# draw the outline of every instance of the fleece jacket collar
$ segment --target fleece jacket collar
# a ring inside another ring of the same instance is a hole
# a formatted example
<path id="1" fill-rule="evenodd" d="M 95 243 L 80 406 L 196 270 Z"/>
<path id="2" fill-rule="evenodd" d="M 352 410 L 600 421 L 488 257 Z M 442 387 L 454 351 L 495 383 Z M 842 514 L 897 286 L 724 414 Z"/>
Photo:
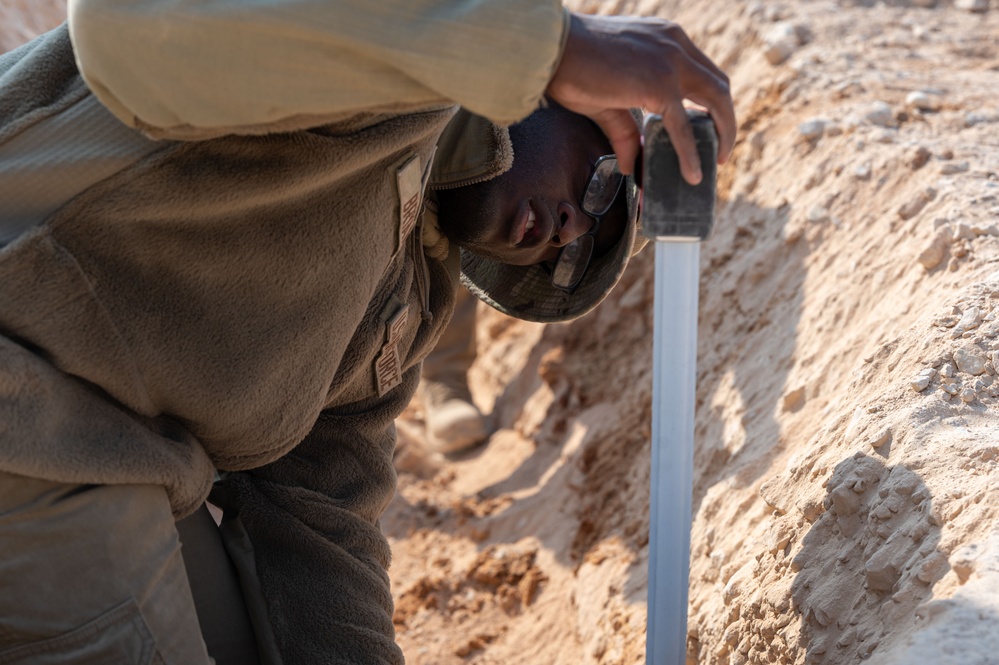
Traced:
<path id="1" fill-rule="evenodd" d="M 508 129 L 494 124 L 485 118 L 473 114 L 461 108 L 444 130 L 438 142 L 438 148 L 432 169 L 429 186 L 431 190 L 451 189 L 486 181 L 501 175 L 512 167 L 514 154 Z"/>
<path id="2" fill-rule="evenodd" d="M 514 154 L 508 129 L 461 108 L 447 125 L 438 142 L 437 149 L 425 195 L 425 202 L 420 229 L 422 244 L 431 258 L 441 259 L 448 254 L 449 244 L 438 225 L 438 208 L 436 191 L 456 188 L 487 181 L 504 173 L 512 167 Z"/>

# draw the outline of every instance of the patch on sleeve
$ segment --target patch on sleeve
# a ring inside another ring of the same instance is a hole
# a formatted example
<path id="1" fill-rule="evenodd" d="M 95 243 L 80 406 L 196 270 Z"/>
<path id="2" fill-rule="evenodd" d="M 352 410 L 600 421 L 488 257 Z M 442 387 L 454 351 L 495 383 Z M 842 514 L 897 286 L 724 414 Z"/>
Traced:
<path id="1" fill-rule="evenodd" d="M 397 188 L 399 203 L 398 238 L 397 237 L 396 253 L 403 247 L 406 239 L 413 230 L 416 224 L 420 210 L 422 198 L 422 173 L 419 155 L 412 155 L 396 170 Z"/>
<path id="2" fill-rule="evenodd" d="M 398 345 L 401 340 L 408 321 L 409 304 L 405 304 L 400 306 L 389 320 L 385 324 L 386 328 L 386 340 L 375 362 L 375 369 L 377 392 L 380 397 L 396 387 L 402 382 L 402 364 L 399 352 Z"/>

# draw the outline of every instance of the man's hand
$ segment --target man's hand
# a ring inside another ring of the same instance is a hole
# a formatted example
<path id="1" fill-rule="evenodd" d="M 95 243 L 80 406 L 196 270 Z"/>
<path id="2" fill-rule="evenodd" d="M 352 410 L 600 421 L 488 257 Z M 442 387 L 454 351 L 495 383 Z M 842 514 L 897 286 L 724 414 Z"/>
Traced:
<path id="1" fill-rule="evenodd" d="M 630 175 L 639 152 L 640 134 L 629 108 L 642 108 L 662 115 L 664 126 L 675 146 L 684 178 L 693 185 L 702 178 L 696 146 L 682 101 L 687 99 L 705 108 L 713 117 L 719 136 L 718 163 L 724 163 L 730 154 L 735 140 L 736 120 L 727 76 L 694 45 L 678 25 L 661 19 L 649 18 L 593 16 L 573 13 L 565 50 L 560 64 L 548 86 L 547 94 L 566 108 L 589 117 L 598 124 L 610 140 L 622 171 Z"/>

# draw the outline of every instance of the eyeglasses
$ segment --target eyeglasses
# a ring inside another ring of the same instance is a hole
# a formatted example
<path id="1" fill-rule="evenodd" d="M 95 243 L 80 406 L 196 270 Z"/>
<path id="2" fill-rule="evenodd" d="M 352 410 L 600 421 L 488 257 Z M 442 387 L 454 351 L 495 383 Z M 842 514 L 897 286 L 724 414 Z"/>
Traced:
<path id="1" fill-rule="evenodd" d="M 601 221 L 616 200 L 625 178 L 619 170 L 615 155 L 604 155 L 597 160 L 587 185 L 581 204 L 582 211 L 595 220 L 590 230 L 564 246 L 560 249 L 551 272 L 551 282 L 554 287 L 572 293 L 578 286 L 590 265 L 596 241 L 595 235 L 599 228 Z"/>

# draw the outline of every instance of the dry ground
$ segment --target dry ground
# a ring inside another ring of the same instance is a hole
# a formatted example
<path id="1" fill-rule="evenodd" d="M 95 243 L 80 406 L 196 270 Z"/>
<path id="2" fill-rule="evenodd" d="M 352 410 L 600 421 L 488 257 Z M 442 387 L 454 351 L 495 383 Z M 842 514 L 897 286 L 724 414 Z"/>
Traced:
<path id="1" fill-rule="evenodd" d="M 716 233 L 702 248 L 696 474 L 688 660 L 708 664 L 777 663 L 997 663 L 999 650 L 999 408 L 995 372 L 999 354 L 999 186 L 998 15 L 955 8 L 831 2 L 584 3 L 585 10 L 653 14 L 676 19 L 731 73 L 742 130 L 734 160 L 722 172 Z M 617 291 L 600 309 L 577 323 L 541 328 L 483 310 L 472 387 L 481 406 L 493 412 L 496 432 L 484 448 L 450 461 L 419 453 L 419 410 L 401 425 L 411 450 L 402 452 L 400 493 L 383 523 L 393 542 L 398 634 L 411 664 L 496 663 L 636 663 L 644 661 L 651 380 L 652 251 L 637 258 Z"/>

